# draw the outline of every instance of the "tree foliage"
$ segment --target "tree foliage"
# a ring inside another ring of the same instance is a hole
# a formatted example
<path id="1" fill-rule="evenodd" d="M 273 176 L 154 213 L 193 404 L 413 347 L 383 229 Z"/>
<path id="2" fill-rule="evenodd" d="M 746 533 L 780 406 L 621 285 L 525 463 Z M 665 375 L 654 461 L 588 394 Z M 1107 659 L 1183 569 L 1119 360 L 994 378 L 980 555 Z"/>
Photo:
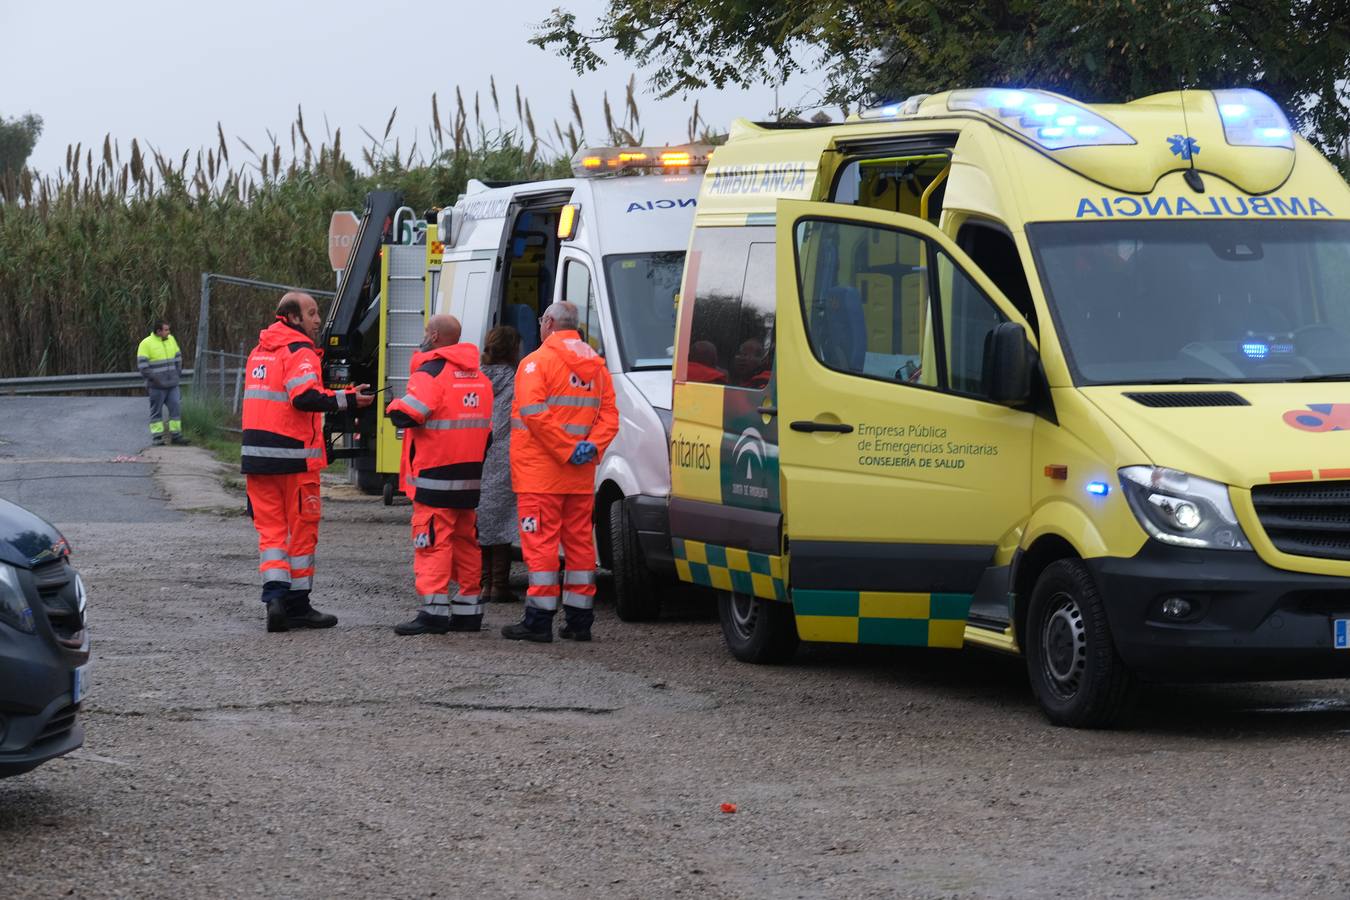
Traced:
<path id="1" fill-rule="evenodd" d="M 598 68 L 609 45 L 620 56 L 655 72 L 651 85 L 664 97 L 704 88 L 779 82 L 797 72 L 819 72 L 825 80 L 821 102 L 850 107 L 957 87 L 1013 85 L 1051 89 L 1088 102 L 1121 102 L 1180 87 L 1254 86 L 1270 94 L 1289 112 L 1297 127 L 1326 151 L 1344 146 L 1350 129 L 1350 0 L 1055 0 L 816 0 L 613 0 L 592 29 L 582 29 L 573 13 L 560 9 L 538 26 L 533 42 L 567 57 L 579 72 Z"/>
<path id="2" fill-rule="evenodd" d="M 10 119 L 0 117 L 0 174 L 6 171 L 17 172 L 23 169 L 43 130 L 43 121 L 41 117 L 32 113 L 28 113 L 22 116 Z"/>

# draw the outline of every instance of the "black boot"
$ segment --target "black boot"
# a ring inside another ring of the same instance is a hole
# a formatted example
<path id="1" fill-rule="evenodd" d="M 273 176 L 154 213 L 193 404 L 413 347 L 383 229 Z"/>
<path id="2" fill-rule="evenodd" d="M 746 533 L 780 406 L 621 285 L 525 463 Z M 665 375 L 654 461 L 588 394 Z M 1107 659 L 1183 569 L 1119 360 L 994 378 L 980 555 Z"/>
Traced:
<path id="1" fill-rule="evenodd" d="M 287 612 L 286 623 L 289 628 L 301 628 L 322 629 L 334 627 L 339 622 L 336 616 L 320 612 L 312 607 L 308 591 L 299 591 L 288 595 L 285 602 Z"/>
<path id="2" fill-rule="evenodd" d="M 266 630 L 270 633 L 284 632 L 288 630 L 288 611 L 284 597 L 274 597 L 266 602 Z"/>
<path id="3" fill-rule="evenodd" d="M 553 642 L 553 615 L 528 605 L 524 611 L 524 616 L 521 623 L 505 626 L 501 632 L 503 637 L 510 640 L 526 640 L 536 642 Z"/>
<path id="4" fill-rule="evenodd" d="M 501 632 L 503 637 L 509 640 L 523 640 L 535 642 L 552 642 L 553 638 L 551 629 L 547 631 L 540 631 L 532 629 L 521 623 L 504 626 Z"/>
<path id="5" fill-rule="evenodd" d="M 593 610 L 576 608 L 564 606 L 565 623 L 558 636 L 562 638 L 579 642 L 588 642 L 592 640 L 592 626 L 594 618 Z"/>
<path id="6" fill-rule="evenodd" d="M 171 436 L 170 440 L 173 445 L 190 445 L 191 442 L 180 433 L 182 432 L 174 432 Z"/>
<path id="7" fill-rule="evenodd" d="M 395 626 L 394 630 L 397 635 L 407 636 L 429 634 L 445 634 L 452 629 L 450 617 L 432 615 L 424 611 L 419 611 L 414 619 Z"/>
<path id="8" fill-rule="evenodd" d="M 482 614 L 472 615 L 452 615 L 448 618 L 450 619 L 448 630 L 452 632 L 478 632 L 482 630 Z"/>

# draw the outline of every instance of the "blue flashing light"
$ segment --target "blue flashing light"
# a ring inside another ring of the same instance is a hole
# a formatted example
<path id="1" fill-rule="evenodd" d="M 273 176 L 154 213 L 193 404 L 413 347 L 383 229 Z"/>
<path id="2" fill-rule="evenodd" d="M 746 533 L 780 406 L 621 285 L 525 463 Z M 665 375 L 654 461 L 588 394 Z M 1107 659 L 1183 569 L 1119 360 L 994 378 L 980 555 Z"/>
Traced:
<path id="1" fill-rule="evenodd" d="M 1290 343 L 1277 343 L 1270 346 L 1271 353 L 1285 355 L 1292 354 L 1296 351 L 1294 345 Z"/>
<path id="2" fill-rule="evenodd" d="M 977 88 L 952 91 L 946 100 L 950 111 L 973 111 L 994 120 L 1051 151 L 1073 148 L 1114 145 L 1131 145 L 1136 143 L 1132 137 L 1113 122 L 1084 106 L 1037 90 L 1016 90 L 1005 88 Z M 863 118 L 873 117 L 863 112 Z"/>
<path id="3" fill-rule="evenodd" d="M 1266 343 L 1258 342 L 1247 342 L 1242 344 L 1242 351 L 1247 358 L 1259 360 L 1264 359 L 1269 355 L 1271 348 Z"/>
<path id="4" fill-rule="evenodd" d="M 1090 495 L 1101 497 L 1107 496 L 1110 492 L 1110 488 L 1108 483 L 1100 481 L 1087 482 L 1086 489 Z"/>
<path id="5" fill-rule="evenodd" d="M 1268 95 L 1253 89 L 1237 89 L 1219 90 L 1213 92 L 1228 144 L 1235 146 L 1282 147 L 1292 150 L 1294 146 L 1291 126 L 1283 111 Z"/>

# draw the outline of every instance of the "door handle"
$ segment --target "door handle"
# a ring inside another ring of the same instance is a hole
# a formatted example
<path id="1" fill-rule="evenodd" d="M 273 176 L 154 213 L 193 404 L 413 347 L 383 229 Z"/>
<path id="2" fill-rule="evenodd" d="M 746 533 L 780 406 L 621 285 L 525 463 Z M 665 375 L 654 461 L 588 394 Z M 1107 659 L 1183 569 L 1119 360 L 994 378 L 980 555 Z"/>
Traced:
<path id="1" fill-rule="evenodd" d="M 790 428 L 795 431 L 804 432 L 828 432 L 844 434 L 851 433 L 855 430 L 852 425 L 840 423 L 823 423 L 807 420 L 790 422 Z"/>
<path id="2" fill-rule="evenodd" d="M 775 406 L 762 406 L 757 408 L 758 413 L 765 416 L 776 416 L 778 413 L 778 408 Z"/>

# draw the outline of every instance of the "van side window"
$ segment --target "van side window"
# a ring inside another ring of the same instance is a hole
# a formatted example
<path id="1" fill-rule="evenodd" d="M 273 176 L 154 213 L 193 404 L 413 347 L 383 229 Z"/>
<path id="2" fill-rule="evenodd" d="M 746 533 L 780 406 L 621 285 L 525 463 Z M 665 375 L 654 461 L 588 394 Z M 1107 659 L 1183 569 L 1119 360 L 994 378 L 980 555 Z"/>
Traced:
<path id="1" fill-rule="evenodd" d="M 602 327 L 590 271 L 584 263 L 575 259 L 569 259 L 565 262 L 563 292 L 562 299 L 575 305 L 578 311 L 579 331 L 582 337 L 594 349 L 603 356 L 604 350 Z"/>
<path id="2" fill-rule="evenodd" d="M 797 266 L 807 335 L 814 356 L 828 368 L 858 376 L 979 396 L 987 396 L 984 376 L 986 343 L 992 329 L 1007 318 L 952 261 L 922 237 L 887 227 L 827 220 L 802 220 L 796 227 Z"/>
<path id="3" fill-rule="evenodd" d="M 806 221 L 797 227 L 798 266 L 808 334 L 813 352 L 822 363 L 837 370 L 879 379 L 936 386 L 937 378 L 927 300 L 926 242 L 908 233 L 862 225 L 830 221 Z"/>
<path id="4" fill-rule="evenodd" d="M 937 279 L 940 289 L 939 305 L 942 311 L 941 323 L 946 347 L 946 368 L 949 390 L 978 397 L 988 395 L 984 379 L 986 341 L 995 327 L 1007 319 L 964 272 L 957 268 L 945 253 L 937 251 Z"/>
<path id="5" fill-rule="evenodd" d="M 1028 322 L 1034 332 L 1038 332 L 1036 312 L 1026 273 L 1013 238 L 1003 230 L 988 223 L 973 221 L 962 225 L 957 234 L 957 243 L 986 274 Z"/>
<path id="6" fill-rule="evenodd" d="M 771 378 L 773 363 L 775 302 L 774 285 L 774 249 L 771 226 L 699 228 L 692 242 L 694 264 L 690 267 L 695 284 L 686 284 L 684 290 L 694 295 L 688 344 L 683 350 L 686 355 L 686 380 L 762 390 Z"/>

